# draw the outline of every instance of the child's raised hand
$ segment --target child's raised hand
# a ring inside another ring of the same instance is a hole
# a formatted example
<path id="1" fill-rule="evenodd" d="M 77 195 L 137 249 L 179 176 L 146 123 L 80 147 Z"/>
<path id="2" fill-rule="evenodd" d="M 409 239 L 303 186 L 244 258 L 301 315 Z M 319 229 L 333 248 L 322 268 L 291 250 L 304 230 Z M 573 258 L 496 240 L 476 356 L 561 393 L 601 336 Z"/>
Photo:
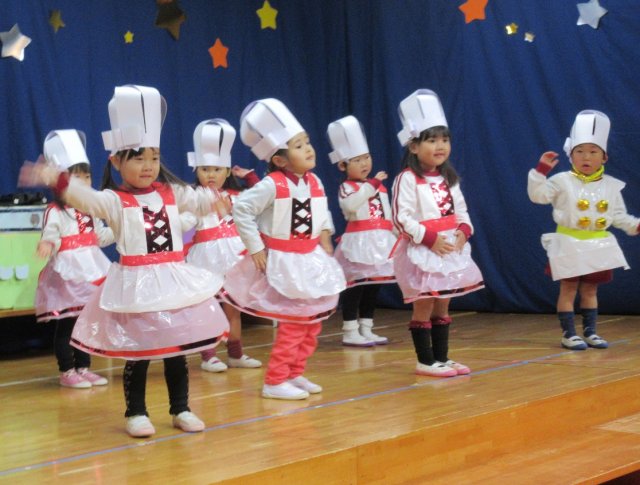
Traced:
<path id="1" fill-rule="evenodd" d="M 267 259 L 265 250 L 264 249 L 254 254 L 252 254 L 253 261 L 255 266 L 257 270 L 263 273 L 265 273 L 266 269 Z"/>
<path id="2" fill-rule="evenodd" d="M 449 243 L 445 236 L 439 234 L 434 244 L 430 249 L 439 256 L 444 256 L 452 252 L 455 248 L 453 244 Z"/>
<path id="3" fill-rule="evenodd" d="M 56 166 L 45 161 L 44 157 L 40 156 L 36 162 L 25 161 L 20 170 L 18 180 L 18 187 L 28 187 L 51 186 L 55 185 L 60 174 L 60 170 Z"/>
<path id="4" fill-rule="evenodd" d="M 252 171 L 252 170 L 241 167 L 237 165 L 236 165 L 232 167 L 231 172 L 233 175 L 241 179 L 244 179 L 248 173 Z"/>
<path id="5" fill-rule="evenodd" d="M 558 163 L 559 161 L 557 157 L 558 157 L 558 153 L 552 151 L 548 151 L 548 152 L 543 153 L 540 158 L 539 163 L 547 166 L 551 168 L 555 167 Z"/>
<path id="6" fill-rule="evenodd" d="M 388 178 L 388 174 L 384 171 L 379 171 L 375 176 L 374 178 L 380 181 L 383 181 L 387 179 Z"/>
<path id="7" fill-rule="evenodd" d="M 49 241 L 39 241 L 36 250 L 36 255 L 40 258 L 44 259 L 48 259 L 52 254 L 54 245 Z"/>

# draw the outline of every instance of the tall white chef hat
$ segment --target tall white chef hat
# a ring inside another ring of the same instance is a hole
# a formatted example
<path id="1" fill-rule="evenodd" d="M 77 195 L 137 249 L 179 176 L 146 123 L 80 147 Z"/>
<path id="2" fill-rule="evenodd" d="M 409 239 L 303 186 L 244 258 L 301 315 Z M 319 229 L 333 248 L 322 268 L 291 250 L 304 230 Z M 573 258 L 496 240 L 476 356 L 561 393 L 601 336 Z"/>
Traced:
<path id="1" fill-rule="evenodd" d="M 329 124 L 327 132 L 333 150 L 329 155 L 331 162 L 335 164 L 341 161 L 347 161 L 352 158 L 365 154 L 369 152 L 367 141 L 362 126 L 354 116 L 350 115 Z"/>
<path id="2" fill-rule="evenodd" d="M 193 135 L 194 145 L 194 151 L 187 154 L 189 166 L 194 168 L 202 166 L 231 167 L 231 149 L 236 136 L 236 130 L 224 119 L 217 118 L 203 121 L 197 125 Z"/>
<path id="3" fill-rule="evenodd" d="M 65 170 L 74 165 L 81 163 L 90 163 L 85 151 L 86 143 L 86 138 L 84 132 L 73 129 L 59 130 L 51 131 L 46 137 L 44 142 L 43 151 L 45 158 L 48 162 L 53 163 L 62 169 Z"/>
<path id="4" fill-rule="evenodd" d="M 243 143 L 248 146 L 258 159 L 269 161 L 278 150 L 287 148 L 287 142 L 300 133 L 305 131 L 298 121 L 281 101 L 271 98 L 251 102 L 245 109 L 241 115 L 240 122 L 240 136 Z"/>
<path id="5" fill-rule="evenodd" d="M 607 115 L 601 112 L 594 110 L 582 110 L 577 116 L 571 129 L 570 136 L 565 140 L 564 149 L 569 158 L 573 149 L 577 146 L 584 143 L 592 143 L 600 147 L 605 153 L 607 150 L 607 142 L 610 129 L 610 121 Z"/>
<path id="6" fill-rule="evenodd" d="M 138 149 L 142 147 L 160 147 L 160 136 L 167 109 L 165 101 L 156 88 L 134 85 L 116 86 L 114 95 L 110 101 L 108 107 L 111 129 L 102 133 L 105 148 L 113 154 L 121 150 L 130 149 Z"/>
<path id="7" fill-rule="evenodd" d="M 400 102 L 398 110 L 403 129 L 397 135 L 400 142 L 403 146 L 408 144 L 411 139 L 418 137 L 421 132 L 429 128 L 437 126 L 448 126 L 442 105 L 436 93 L 427 89 L 419 89 Z"/>

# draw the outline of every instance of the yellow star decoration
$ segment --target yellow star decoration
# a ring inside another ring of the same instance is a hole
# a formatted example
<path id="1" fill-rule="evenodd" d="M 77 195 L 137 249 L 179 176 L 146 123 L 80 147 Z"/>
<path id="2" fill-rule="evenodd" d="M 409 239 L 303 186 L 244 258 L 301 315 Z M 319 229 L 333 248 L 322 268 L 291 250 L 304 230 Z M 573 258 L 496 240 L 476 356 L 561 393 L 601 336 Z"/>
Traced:
<path id="1" fill-rule="evenodd" d="M 517 33 L 518 29 L 518 25 L 514 23 L 511 23 L 505 27 L 507 35 L 513 35 Z"/>
<path id="2" fill-rule="evenodd" d="M 49 23 L 52 27 L 53 28 L 55 33 L 57 33 L 60 28 L 66 26 L 61 17 L 61 11 L 59 10 L 54 10 L 50 12 Z"/>
<path id="3" fill-rule="evenodd" d="M 132 31 L 127 31 L 124 35 L 124 39 L 126 44 L 130 44 L 133 43 L 134 33 L 130 32 Z"/>
<path id="4" fill-rule="evenodd" d="M 261 23 L 261 29 L 272 28 L 270 29 L 276 30 L 276 17 L 279 11 L 270 6 L 269 0 L 265 0 L 263 5 L 261 9 L 257 10 L 256 12 L 260 19 Z"/>
<path id="5" fill-rule="evenodd" d="M 527 42 L 533 42 L 535 38 L 535 34 L 531 32 L 526 32 L 524 36 L 524 40 Z"/>

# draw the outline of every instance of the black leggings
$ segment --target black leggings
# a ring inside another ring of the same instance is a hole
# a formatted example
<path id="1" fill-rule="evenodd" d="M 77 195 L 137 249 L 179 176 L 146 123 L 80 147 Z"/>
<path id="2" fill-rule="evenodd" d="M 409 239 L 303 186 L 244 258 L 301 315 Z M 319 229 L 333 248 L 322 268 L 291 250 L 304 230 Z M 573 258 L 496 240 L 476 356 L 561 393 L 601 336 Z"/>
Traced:
<path id="1" fill-rule="evenodd" d="M 374 315 L 378 292 L 381 286 L 376 284 L 374 285 L 362 285 L 349 288 L 343 291 L 341 296 L 342 300 L 342 309 L 343 321 L 351 321 L 360 318 L 365 318 L 372 319 Z"/>
<path id="2" fill-rule="evenodd" d="M 90 355 L 70 345 L 71 336 L 77 317 L 55 320 L 54 350 L 60 372 L 65 372 L 74 368 L 89 368 L 91 362 Z"/>
<path id="3" fill-rule="evenodd" d="M 123 380 L 125 399 L 127 407 L 125 417 L 140 415 L 148 416 L 145 397 L 146 393 L 146 383 L 147 373 L 150 361 L 145 360 L 127 361 L 124 369 Z M 184 411 L 190 411 L 188 404 L 188 391 L 189 387 L 187 359 L 184 355 L 164 359 L 164 375 L 168 390 L 171 415 L 176 415 Z"/>

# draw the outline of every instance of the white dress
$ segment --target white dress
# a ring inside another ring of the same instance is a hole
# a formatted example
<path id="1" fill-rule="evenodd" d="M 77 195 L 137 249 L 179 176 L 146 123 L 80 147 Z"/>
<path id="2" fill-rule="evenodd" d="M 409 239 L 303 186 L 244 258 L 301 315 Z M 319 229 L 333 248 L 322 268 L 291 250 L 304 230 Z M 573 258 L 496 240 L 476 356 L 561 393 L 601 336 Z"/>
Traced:
<path id="1" fill-rule="evenodd" d="M 359 181 L 346 181 L 341 184 L 339 194 L 339 203 L 347 223 L 345 231 L 336 247 L 335 257 L 341 265 L 344 271 L 348 287 L 367 284 L 391 283 L 395 282 L 393 263 L 391 254 L 397 238 L 393 235 L 393 224 L 391 218 L 391 211 L 387 191 L 381 184 L 377 190 L 371 183 Z"/>
<path id="2" fill-rule="evenodd" d="M 186 210 L 199 214 L 206 214 L 212 210 L 213 194 L 205 189 L 197 190 L 184 186 L 155 183 L 144 194 L 107 190 L 99 192 L 70 183 L 65 195 L 68 203 L 105 219 L 114 232 L 120 261 L 112 265 L 104 283 L 91 299 L 76 322 L 72 336 L 72 345 L 91 354 L 135 360 L 158 359 L 195 352 L 216 346 L 228 333 L 228 322 L 214 296 L 216 289 L 214 276 L 205 269 L 188 264 L 184 260 L 179 210 Z"/>
<path id="3" fill-rule="evenodd" d="M 35 303 L 37 321 L 42 322 L 78 316 L 94 291 L 106 275 L 111 263 L 100 248 L 112 244 L 114 240 L 112 231 L 100 220 L 69 207 L 62 210 L 55 204 L 50 204 L 45 213 L 41 240 L 53 244 L 54 253 L 40 273 L 36 292 Z"/>
<path id="4" fill-rule="evenodd" d="M 628 264 L 614 235 L 606 230 L 611 226 L 621 229 L 630 235 L 637 235 L 640 219 L 628 214 L 621 193 L 625 183 L 615 178 L 604 174 L 599 180 L 586 182 L 569 171 L 556 174 L 548 179 L 543 174 L 532 168 L 528 176 L 528 193 L 531 200 L 539 204 L 553 204 L 553 220 L 558 226 L 557 232 L 544 234 L 541 239 L 542 244 L 547 252 L 553 280 L 557 280 L 575 277 L 621 267 L 629 269 Z"/>
<path id="5" fill-rule="evenodd" d="M 427 247 L 423 242 L 426 233 L 445 235 L 451 243 L 455 242 L 454 232 L 463 224 L 473 231 L 465 200 L 458 184 L 450 188 L 441 175 L 434 173 L 419 177 L 409 169 L 405 169 L 395 178 L 393 194 L 393 212 L 394 223 L 402 235 L 394 254 L 394 267 L 397 280 L 406 304 L 424 298 L 447 298 L 464 295 L 484 287 L 483 278 L 479 269 L 471 257 L 471 247 L 467 241 L 460 252 L 453 252 L 441 257 Z"/>
<path id="6" fill-rule="evenodd" d="M 334 231 L 321 181 L 313 173 L 307 173 L 303 179 L 294 179 L 295 175 L 287 176 L 282 172 L 273 172 L 252 188 L 241 193 L 233 207 L 233 219 L 250 255 L 267 248 L 267 265 L 265 274 L 256 271 L 252 258 L 246 257 L 226 276 L 222 298 L 243 312 L 284 322 L 303 323 L 316 323 L 329 317 L 335 311 L 340 293 L 346 286 L 344 274 L 338 262 L 324 251 L 318 243 L 321 230 Z"/>

